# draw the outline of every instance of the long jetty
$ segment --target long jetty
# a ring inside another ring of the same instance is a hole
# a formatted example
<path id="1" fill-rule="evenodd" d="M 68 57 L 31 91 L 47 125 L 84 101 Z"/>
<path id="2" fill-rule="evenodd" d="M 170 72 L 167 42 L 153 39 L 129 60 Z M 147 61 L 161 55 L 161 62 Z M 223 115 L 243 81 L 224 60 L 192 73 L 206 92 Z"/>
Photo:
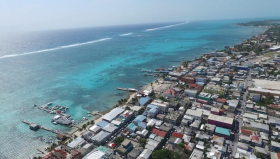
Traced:
<path id="1" fill-rule="evenodd" d="M 22 120 L 22 122 L 30 126 L 31 124 L 35 124 L 39 126 L 40 129 L 43 129 L 50 132 L 57 134 L 60 132 L 58 131 L 47 127 L 34 123 L 31 122 L 26 120 Z M 62 134 L 64 134 L 69 137 L 70 137 L 70 135 L 65 133 Z"/>

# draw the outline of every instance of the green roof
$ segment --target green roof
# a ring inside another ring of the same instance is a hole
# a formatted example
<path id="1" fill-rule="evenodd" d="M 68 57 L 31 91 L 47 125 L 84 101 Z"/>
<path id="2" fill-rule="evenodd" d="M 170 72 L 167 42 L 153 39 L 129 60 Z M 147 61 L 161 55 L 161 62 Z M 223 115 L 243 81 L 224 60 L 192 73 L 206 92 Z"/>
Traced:
<path id="1" fill-rule="evenodd" d="M 104 153 L 107 151 L 107 148 L 103 146 L 100 146 L 96 149 Z"/>
<path id="2" fill-rule="evenodd" d="M 137 127 L 134 123 L 130 123 L 127 127 L 129 129 L 135 131 Z"/>
<path id="3" fill-rule="evenodd" d="M 231 132 L 231 130 L 219 127 L 216 127 L 215 132 L 220 134 L 230 136 Z"/>

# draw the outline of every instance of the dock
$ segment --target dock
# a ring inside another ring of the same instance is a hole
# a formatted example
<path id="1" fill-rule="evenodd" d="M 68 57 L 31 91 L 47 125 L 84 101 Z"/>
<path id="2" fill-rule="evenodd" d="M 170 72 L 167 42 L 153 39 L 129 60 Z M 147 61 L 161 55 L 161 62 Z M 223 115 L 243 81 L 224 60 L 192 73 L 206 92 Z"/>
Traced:
<path id="1" fill-rule="evenodd" d="M 100 111 L 94 111 L 93 110 L 92 115 L 97 115 L 102 116 L 104 115 L 98 112 Z"/>
<path id="2" fill-rule="evenodd" d="M 60 132 L 58 131 L 47 127 L 34 123 L 31 122 L 26 120 L 22 120 L 22 122 L 30 126 L 31 125 L 35 125 L 39 126 L 39 128 L 53 133 L 57 134 Z M 67 137 L 70 137 L 70 135 L 66 134 Z"/>
<path id="3" fill-rule="evenodd" d="M 132 92 L 138 92 L 138 90 L 134 88 L 124 88 L 118 87 L 115 89 L 120 90 Z"/>

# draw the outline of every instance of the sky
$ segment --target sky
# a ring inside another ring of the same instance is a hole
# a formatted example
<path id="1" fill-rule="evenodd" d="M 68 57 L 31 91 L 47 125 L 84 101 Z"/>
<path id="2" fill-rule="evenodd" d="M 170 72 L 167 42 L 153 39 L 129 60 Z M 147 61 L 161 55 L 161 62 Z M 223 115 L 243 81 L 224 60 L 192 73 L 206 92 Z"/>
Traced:
<path id="1" fill-rule="evenodd" d="M 280 17 L 280 0 L 0 0 L 0 31 L 10 32 L 17 31 L 54 30 L 52 29 L 74 28 L 115 25 L 134 24 L 146 23 L 167 22 L 189 21 L 202 20 L 229 19 L 235 19 L 267 17 Z"/>

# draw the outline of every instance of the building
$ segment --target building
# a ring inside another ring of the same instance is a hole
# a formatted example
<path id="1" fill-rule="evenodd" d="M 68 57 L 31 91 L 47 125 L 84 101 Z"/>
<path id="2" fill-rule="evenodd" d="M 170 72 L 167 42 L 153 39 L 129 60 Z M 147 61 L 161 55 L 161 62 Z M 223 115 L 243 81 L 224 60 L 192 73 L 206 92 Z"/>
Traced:
<path id="1" fill-rule="evenodd" d="M 280 153 L 270 152 L 270 158 L 273 159 L 280 159 Z"/>
<path id="2" fill-rule="evenodd" d="M 248 89 L 249 93 L 254 93 L 266 96 L 267 95 L 269 94 L 275 96 L 280 96 L 280 91 L 279 90 L 275 90 L 260 88 L 250 88 Z"/>
<path id="3" fill-rule="evenodd" d="M 258 119 L 258 115 L 253 114 L 249 113 L 244 113 L 243 117 L 253 120 L 257 120 Z"/>
<path id="4" fill-rule="evenodd" d="M 220 127 L 227 128 L 231 129 L 232 127 L 233 122 L 233 118 L 222 116 L 218 116 L 213 114 L 209 114 L 208 120 L 208 124 L 216 125 L 216 126 Z"/>
<path id="5" fill-rule="evenodd" d="M 237 100 L 229 100 L 227 101 L 228 105 L 228 111 L 230 112 L 234 112 L 236 109 L 238 105 L 239 101 Z"/>
<path id="6" fill-rule="evenodd" d="M 139 100 L 139 102 L 140 106 L 144 106 L 148 104 L 151 100 L 151 98 L 147 97 L 141 97 Z"/>
<path id="7" fill-rule="evenodd" d="M 111 110 L 111 111 L 103 116 L 102 117 L 103 120 L 109 122 L 110 122 L 126 110 L 118 107 Z"/>
<path id="8" fill-rule="evenodd" d="M 85 144 L 85 140 L 83 138 L 79 137 L 78 137 L 75 139 L 67 145 L 69 147 L 73 149 L 81 147 L 83 147 L 81 146 Z"/>
<path id="9" fill-rule="evenodd" d="M 204 158 L 203 151 L 197 150 L 199 149 L 194 149 L 189 159 L 203 159 Z"/>
<path id="10" fill-rule="evenodd" d="M 31 130 L 36 131 L 40 129 L 40 126 L 36 124 L 30 124 L 30 126 L 29 126 Z"/>
<path id="11" fill-rule="evenodd" d="M 169 107 L 169 103 L 167 102 L 163 102 L 160 100 L 155 100 L 150 104 L 157 106 L 159 108 L 160 112 L 166 112 Z"/>
<path id="12" fill-rule="evenodd" d="M 110 133 L 102 130 L 103 131 L 101 131 L 94 136 L 91 140 L 96 144 L 99 145 L 103 143 L 110 137 Z"/>
<path id="13" fill-rule="evenodd" d="M 188 109 L 185 114 L 192 117 L 196 120 L 201 120 L 202 116 L 203 113 L 200 111 L 195 110 L 191 109 Z"/>
<path id="14" fill-rule="evenodd" d="M 255 102 L 259 102 L 261 98 L 261 95 L 260 94 L 252 93 L 251 92 L 252 101 Z"/>
<path id="15" fill-rule="evenodd" d="M 133 143 L 132 145 L 131 140 L 127 139 L 126 138 L 116 150 L 119 154 L 125 155 L 130 152 L 133 148 Z"/>
<path id="16" fill-rule="evenodd" d="M 152 151 L 148 149 L 144 149 L 144 151 L 136 158 L 139 159 L 149 159 L 152 153 Z"/>
<path id="17" fill-rule="evenodd" d="M 184 92 L 186 96 L 193 97 L 195 98 L 197 96 L 198 90 L 196 90 L 186 89 Z"/>
<path id="18" fill-rule="evenodd" d="M 273 141 L 271 141 L 271 150 L 276 151 L 280 151 L 280 143 Z"/>
<path id="19" fill-rule="evenodd" d="M 249 126 L 256 129 L 257 131 L 262 132 L 269 133 L 269 126 L 266 124 L 264 124 L 256 122 L 250 122 L 250 125 Z"/>
<path id="20" fill-rule="evenodd" d="M 215 132 L 217 135 L 226 137 L 230 137 L 231 134 L 231 130 L 229 129 L 218 127 L 216 127 Z"/>
<path id="21" fill-rule="evenodd" d="M 211 99 L 211 94 L 205 92 L 201 92 L 197 97 L 199 99 L 204 100 L 209 102 Z"/>
<path id="22" fill-rule="evenodd" d="M 101 159 L 108 158 L 112 158 L 113 154 L 113 150 L 102 146 L 100 146 L 96 148 L 89 153 L 85 156 L 84 155 L 83 159 Z"/>

